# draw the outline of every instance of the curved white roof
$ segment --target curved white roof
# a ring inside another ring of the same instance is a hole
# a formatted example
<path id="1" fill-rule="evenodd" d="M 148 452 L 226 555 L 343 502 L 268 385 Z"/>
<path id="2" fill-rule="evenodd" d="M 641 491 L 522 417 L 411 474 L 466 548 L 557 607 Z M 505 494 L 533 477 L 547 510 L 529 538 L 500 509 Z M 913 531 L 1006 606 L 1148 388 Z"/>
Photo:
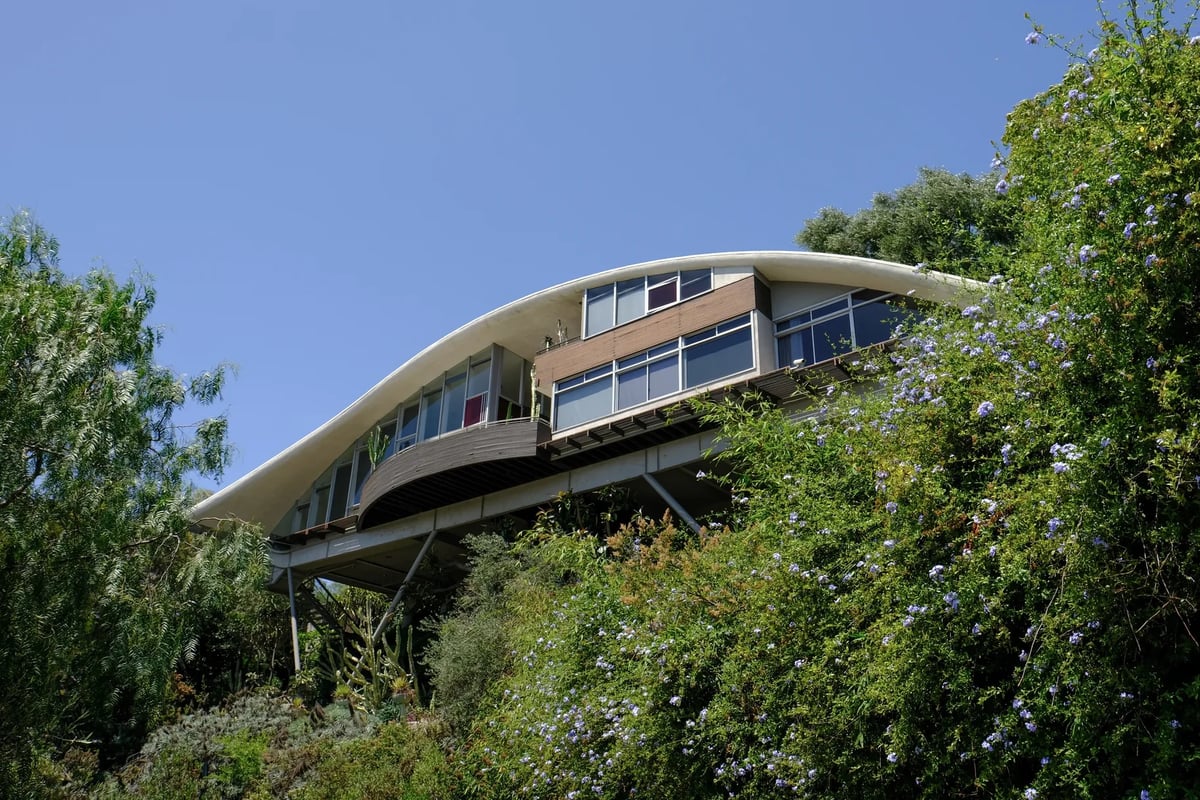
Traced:
<path id="1" fill-rule="evenodd" d="M 858 257 L 790 251 L 746 251 L 674 257 L 621 267 L 565 282 L 509 303 L 466 324 L 416 354 L 323 425 L 239 479 L 197 504 L 191 515 L 197 522 L 231 518 L 260 522 L 269 527 L 283 516 L 312 481 L 375 423 L 452 366 L 496 342 L 519 354 L 532 354 L 540 348 L 546 336 L 554 333 L 556 320 L 577 324 L 584 289 L 628 278 L 676 270 L 752 266 L 768 281 L 816 283 L 871 288 L 955 305 L 983 290 L 980 283 L 936 272 L 917 272 L 910 266 Z"/>

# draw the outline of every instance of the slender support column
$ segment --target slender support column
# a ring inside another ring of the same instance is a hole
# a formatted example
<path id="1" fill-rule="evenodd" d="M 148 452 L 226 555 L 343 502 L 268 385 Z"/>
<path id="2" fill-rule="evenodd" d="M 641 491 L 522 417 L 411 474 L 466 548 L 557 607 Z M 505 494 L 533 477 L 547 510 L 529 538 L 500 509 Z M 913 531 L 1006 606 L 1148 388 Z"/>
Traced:
<path id="1" fill-rule="evenodd" d="M 664 500 L 675 513 L 686 525 L 696 533 L 700 533 L 701 528 L 695 520 L 683 507 L 661 484 L 654 476 L 649 473 L 644 473 L 642 477 Z"/>
<path id="2" fill-rule="evenodd" d="M 288 588 L 288 592 L 290 608 L 290 624 L 294 661 L 294 667 L 296 672 L 300 672 L 301 666 L 300 648 L 298 637 L 298 623 L 292 570 L 290 566 L 287 568 Z"/>
<path id="3" fill-rule="evenodd" d="M 428 534 L 410 568 L 378 625 L 372 637 L 372 642 L 378 642 L 386 626 L 390 622 L 406 591 L 408 585 L 426 556 L 438 532 L 434 530 Z"/>

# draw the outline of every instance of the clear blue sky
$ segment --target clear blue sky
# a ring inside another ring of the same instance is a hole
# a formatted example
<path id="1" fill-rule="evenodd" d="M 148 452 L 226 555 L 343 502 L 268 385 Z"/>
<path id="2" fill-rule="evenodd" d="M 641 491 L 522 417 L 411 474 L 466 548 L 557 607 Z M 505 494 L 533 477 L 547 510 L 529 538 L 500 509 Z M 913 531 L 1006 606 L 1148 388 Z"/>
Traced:
<path id="1" fill-rule="evenodd" d="M 791 0 L 427 1 L 216 0 L 207 3 L 43 0 L 7 5 L 0 61 L 6 85 L 0 213 L 26 207 L 61 240 L 64 268 L 78 274 L 99 263 L 124 276 L 139 268 L 153 276 L 160 296 L 154 319 L 167 330 L 161 359 L 178 371 L 195 373 L 224 360 L 241 368 L 220 405 L 239 453 L 225 481 L 240 476 L 325 421 L 414 353 L 451 330 L 500 304 L 572 277 L 655 258 L 733 249 L 791 249 L 796 231 L 823 206 L 863 207 L 875 192 L 909 184 L 922 164 L 978 174 L 987 169 L 1010 106 L 1058 80 L 1068 60 L 1061 51 L 1025 45 L 1027 9 L 1050 30 L 1074 36 L 1093 28 L 1097 12 L 1089 1 L 931 0 L 813 3 Z"/>

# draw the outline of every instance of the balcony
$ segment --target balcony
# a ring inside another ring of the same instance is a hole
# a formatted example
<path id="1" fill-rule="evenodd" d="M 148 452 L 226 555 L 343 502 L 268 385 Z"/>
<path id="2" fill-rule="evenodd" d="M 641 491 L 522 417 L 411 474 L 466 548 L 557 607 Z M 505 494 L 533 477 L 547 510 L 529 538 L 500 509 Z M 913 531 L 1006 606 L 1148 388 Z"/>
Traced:
<path id="1" fill-rule="evenodd" d="M 380 463 L 363 485 L 357 527 L 361 530 L 407 516 L 504 489 L 546 476 L 559 471 L 539 445 L 550 438 L 550 427 L 542 420 L 525 418 L 478 425 L 420 443 L 401 451 Z"/>

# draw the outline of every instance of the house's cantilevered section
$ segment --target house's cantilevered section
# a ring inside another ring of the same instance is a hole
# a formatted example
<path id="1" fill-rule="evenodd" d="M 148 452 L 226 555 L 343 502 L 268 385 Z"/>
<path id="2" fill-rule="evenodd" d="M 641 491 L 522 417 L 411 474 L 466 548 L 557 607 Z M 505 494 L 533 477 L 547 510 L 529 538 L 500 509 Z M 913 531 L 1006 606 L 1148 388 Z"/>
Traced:
<path id="1" fill-rule="evenodd" d="M 839 374 L 841 360 L 859 349 L 891 341 L 895 324 L 911 312 L 908 297 L 965 305 L 980 293 L 979 284 L 898 264 L 853 257 L 778 251 L 757 251 L 688 256 L 622 267 L 554 286 L 490 312 L 422 350 L 323 426 L 194 508 L 194 520 L 207 526 L 229 517 L 258 522 L 270 533 L 275 589 L 318 577 L 393 593 L 419 568 L 465 569 L 462 536 L 505 521 L 520 525 L 561 491 L 584 492 L 612 485 L 625 486 L 649 512 L 671 509 L 686 524 L 726 502 L 719 486 L 702 477 L 715 435 L 680 402 L 697 395 L 755 391 L 780 403 L 792 402 L 798 385 Z M 368 436 L 378 426 L 387 446 L 372 454 Z"/>

